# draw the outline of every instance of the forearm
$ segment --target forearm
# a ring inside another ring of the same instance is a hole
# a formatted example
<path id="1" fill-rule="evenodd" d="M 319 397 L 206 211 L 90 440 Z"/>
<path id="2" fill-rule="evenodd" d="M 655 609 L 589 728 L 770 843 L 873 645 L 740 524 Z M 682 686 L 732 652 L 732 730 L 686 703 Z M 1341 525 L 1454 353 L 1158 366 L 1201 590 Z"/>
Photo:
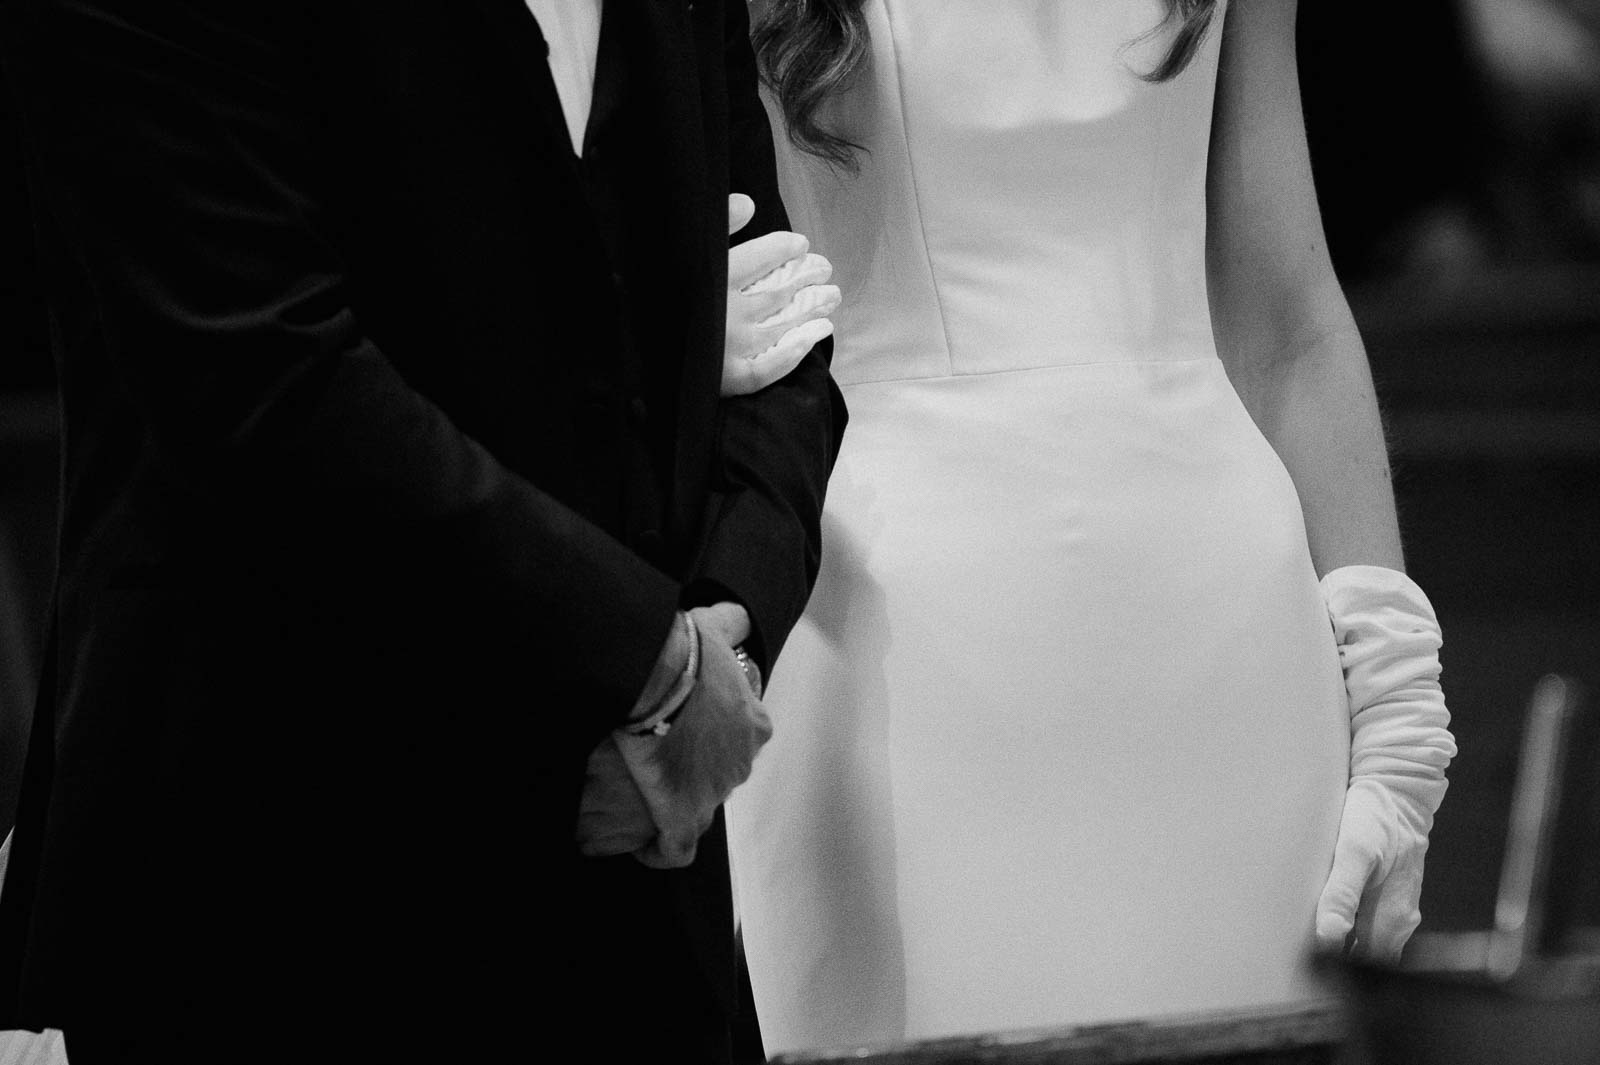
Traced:
<path id="1" fill-rule="evenodd" d="M 1331 265 L 1316 199 L 1299 100 L 1295 38 L 1296 4 L 1287 0 L 1235 0 L 1225 21 L 1207 175 L 1207 284 L 1218 349 L 1238 393 L 1290 473 L 1301 500 L 1313 560 L 1319 573 L 1358 563 L 1400 568 L 1401 550 L 1380 419 L 1364 348 Z"/>
<path id="2" fill-rule="evenodd" d="M 1251 369 L 1229 368 L 1235 384 L 1250 413 L 1289 471 L 1300 499 L 1312 558 L 1319 576 L 1344 565 L 1369 564 L 1403 570 L 1402 549 L 1380 414 L 1366 357 L 1358 332 L 1346 313 L 1345 320 L 1320 331 L 1307 330 L 1268 341 L 1294 353 L 1250 363 Z"/>

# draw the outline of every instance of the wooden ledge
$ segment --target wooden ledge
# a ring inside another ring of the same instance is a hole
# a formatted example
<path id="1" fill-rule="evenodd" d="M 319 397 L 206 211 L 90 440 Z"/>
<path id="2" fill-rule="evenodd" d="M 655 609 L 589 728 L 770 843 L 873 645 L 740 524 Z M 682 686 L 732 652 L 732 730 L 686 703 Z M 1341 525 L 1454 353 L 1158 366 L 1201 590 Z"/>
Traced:
<path id="1" fill-rule="evenodd" d="M 1343 1004 L 1331 1001 L 1247 1010 L 1168 1016 L 1128 1022 L 1030 1030 L 785 1054 L 772 1059 L 775 1065 L 1035 1065 L 1142 1065 L 1195 1062 L 1265 1065 L 1329 1065 L 1336 1060 L 1348 1025 Z"/>

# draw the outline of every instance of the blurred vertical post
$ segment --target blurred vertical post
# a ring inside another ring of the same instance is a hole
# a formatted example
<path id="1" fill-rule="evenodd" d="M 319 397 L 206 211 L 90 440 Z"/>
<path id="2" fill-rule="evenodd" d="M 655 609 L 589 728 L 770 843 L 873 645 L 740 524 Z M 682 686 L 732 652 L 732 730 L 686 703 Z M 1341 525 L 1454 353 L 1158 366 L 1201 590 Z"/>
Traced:
<path id="1" fill-rule="evenodd" d="M 1512 802 L 1509 831 L 1487 960 L 1488 974 L 1497 979 L 1510 979 L 1519 971 L 1530 952 L 1539 946 L 1545 912 L 1544 897 L 1551 858 L 1551 847 L 1562 794 L 1568 739 L 1576 707 L 1570 683 L 1557 675 L 1547 675 L 1536 686 L 1528 710 Z"/>

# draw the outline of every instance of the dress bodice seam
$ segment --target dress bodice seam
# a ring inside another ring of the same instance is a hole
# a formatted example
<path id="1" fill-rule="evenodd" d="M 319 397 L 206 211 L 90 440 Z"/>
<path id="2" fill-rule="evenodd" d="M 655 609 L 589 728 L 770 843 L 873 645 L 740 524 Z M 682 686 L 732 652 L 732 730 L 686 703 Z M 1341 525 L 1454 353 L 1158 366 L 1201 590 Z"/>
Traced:
<path id="1" fill-rule="evenodd" d="M 948 374 L 955 373 L 950 331 L 939 281 L 924 219 L 916 162 L 913 157 L 908 126 L 910 121 L 905 102 L 903 71 L 898 42 L 891 28 L 889 36 L 895 67 L 893 72 L 896 106 L 900 116 L 899 133 L 905 153 L 907 170 L 912 192 L 912 208 L 915 214 L 923 255 L 928 267 L 931 292 L 938 315 Z M 880 5 L 886 22 L 892 23 L 894 17 L 887 2 Z"/>

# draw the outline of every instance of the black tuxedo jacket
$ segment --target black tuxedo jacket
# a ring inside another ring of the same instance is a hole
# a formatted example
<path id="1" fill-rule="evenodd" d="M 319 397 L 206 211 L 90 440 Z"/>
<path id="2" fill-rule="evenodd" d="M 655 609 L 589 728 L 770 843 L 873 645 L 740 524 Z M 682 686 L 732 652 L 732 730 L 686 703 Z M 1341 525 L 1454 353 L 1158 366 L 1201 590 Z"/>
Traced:
<path id="1" fill-rule="evenodd" d="M 818 512 L 846 416 L 820 346 L 793 374 L 757 396 L 719 401 L 729 191 L 753 195 L 759 214 L 739 240 L 785 225 L 741 0 L 609 0 L 638 110 L 628 136 L 595 148 L 625 153 L 628 217 L 641 226 L 627 270 L 609 257 L 560 113 L 539 28 L 521 0 L 192 0 L 0 0 L 0 53 L 24 120 L 64 403 L 64 498 L 51 665 L 33 734 L 10 878 L 0 904 L 0 1024 L 69 1026 L 161 999 L 213 1017 L 264 1007 L 292 1026 L 309 1018 L 467 1030 L 511 1015 L 520 1031 L 593 1016 L 642 1017 L 635 1004 L 683 995 L 679 1010 L 726 1002 L 730 927 L 720 840 L 682 874 L 577 859 L 571 838 L 585 757 L 637 697 L 678 606 L 733 597 L 751 611 L 754 654 L 768 668 L 804 604 L 818 560 Z M 629 441 L 647 441 L 649 462 L 630 461 Z"/>

